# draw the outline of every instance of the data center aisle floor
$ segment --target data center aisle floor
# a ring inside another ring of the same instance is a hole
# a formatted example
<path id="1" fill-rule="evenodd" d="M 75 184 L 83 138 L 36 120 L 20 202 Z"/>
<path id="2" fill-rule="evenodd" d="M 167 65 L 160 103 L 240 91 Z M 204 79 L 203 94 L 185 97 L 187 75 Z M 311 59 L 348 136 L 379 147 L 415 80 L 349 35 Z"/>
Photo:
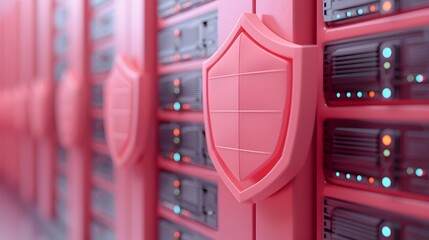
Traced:
<path id="1" fill-rule="evenodd" d="M 0 185 L 0 240 L 48 240 L 50 239 L 41 229 L 40 225 L 36 223 L 36 220 L 30 212 L 26 211 L 25 207 L 21 203 L 14 194 L 11 194 L 5 187 Z"/>

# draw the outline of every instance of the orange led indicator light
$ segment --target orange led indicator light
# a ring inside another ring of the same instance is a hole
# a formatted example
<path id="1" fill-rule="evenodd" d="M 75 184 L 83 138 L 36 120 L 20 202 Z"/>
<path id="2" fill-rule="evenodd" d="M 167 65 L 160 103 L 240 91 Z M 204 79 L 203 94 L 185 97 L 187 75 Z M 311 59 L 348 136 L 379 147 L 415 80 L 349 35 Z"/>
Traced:
<path id="1" fill-rule="evenodd" d="M 183 161 L 188 163 L 192 161 L 193 160 L 189 157 L 185 157 L 184 156 Z"/>
<path id="2" fill-rule="evenodd" d="M 368 181 L 370 184 L 374 184 L 375 180 L 373 177 L 369 177 L 368 180 Z"/>
<path id="3" fill-rule="evenodd" d="M 375 96 L 375 92 L 374 91 L 370 91 L 369 93 L 369 97 L 372 98 L 376 97 Z"/>
<path id="4" fill-rule="evenodd" d="M 389 135 L 384 135 L 382 138 L 382 142 L 385 146 L 389 146 L 392 142 L 392 137 Z"/>
<path id="5" fill-rule="evenodd" d="M 176 188 L 180 187 L 181 184 L 179 180 L 175 180 L 173 183 L 174 187 Z"/>
<path id="6" fill-rule="evenodd" d="M 382 7 L 385 12 L 389 12 L 392 8 L 392 3 L 389 1 L 387 1 L 383 3 Z"/>
<path id="7" fill-rule="evenodd" d="M 179 239 L 181 236 L 180 232 L 176 231 L 177 232 L 174 232 L 173 236 L 175 239 Z"/>
<path id="8" fill-rule="evenodd" d="M 180 80 L 179 79 L 175 79 L 173 82 L 174 86 L 176 87 L 180 86 Z"/>
<path id="9" fill-rule="evenodd" d="M 376 10 L 376 6 L 375 5 L 371 5 L 369 9 L 370 9 L 370 12 L 375 12 Z"/>
<path id="10" fill-rule="evenodd" d="M 180 129 L 176 128 L 173 130 L 174 137 L 175 136 L 179 136 L 180 134 Z"/>
<path id="11" fill-rule="evenodd" d="M 187 110 L 191 109 L 191 106 L 188 104 L 184 104 L 183 107 L 183 109 Z"/>

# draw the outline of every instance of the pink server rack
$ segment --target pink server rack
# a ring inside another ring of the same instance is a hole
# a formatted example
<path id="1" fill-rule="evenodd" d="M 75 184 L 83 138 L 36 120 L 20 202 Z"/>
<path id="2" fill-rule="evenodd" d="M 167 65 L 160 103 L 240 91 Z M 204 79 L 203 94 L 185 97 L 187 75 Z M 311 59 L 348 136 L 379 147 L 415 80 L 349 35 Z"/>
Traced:
<path id="1" fill-rule="evenodd" d="M 428 52 L 426 33 L 428 24 L 428 1 L 359 1 L 341 6 L 334 1 L 325 1 L 317 6 L 317 26 L 319 53 L 318 77 L 317 136 L 317 239 L 357 238 L 370 239 L 424 239 L 428 237 L 428 202 L 426 149 L 429 143 L 427 125 L 428 120 L 427 71 L 428 62 L 419 56 Z M 356 229 L 353 233 L 346 229 Z"/>

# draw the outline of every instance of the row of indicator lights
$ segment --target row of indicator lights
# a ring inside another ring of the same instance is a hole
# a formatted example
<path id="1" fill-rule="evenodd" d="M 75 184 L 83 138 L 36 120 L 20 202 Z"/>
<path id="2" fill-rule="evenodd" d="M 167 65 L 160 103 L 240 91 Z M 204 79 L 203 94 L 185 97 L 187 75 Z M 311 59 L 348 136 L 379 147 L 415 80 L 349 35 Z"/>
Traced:
<path id="1" fill-rule="evenodd" d="M 412 82 L 423 83 L 426 79 L 424 75 L 420 74 L 412 75 L 414 74 L 409 74 L 407 77 L 407 81 L 411 83 Z"/>
<path id="2" fill-rule="evenodd" d="M 173 212 L 178 215 L 178 214 L 182 214 L 189 217 L 192 214 L 188 211 L 183 209 L 178 205 L 175 205 L 173 208 Z"/>
<path id="3" fill-rule="evenodd" d="M 381 182 L 383 186 L 383 187 L 388 188 L 392 185 L 392 182 L 390 178 L 388 177 L 384 177 Z M 374 184 L 375 182 L 375 178 L 373 177 L 368 177 L 367 180 L 369 184 Z M 363 179 L 362 175 L 356 175 L 356 181 L 361 182 L 363 181 Z M 347 180 L 351 180 L 352 177 L 350 173 L 345 173 L 345 177 Z M 337 178 L 341 177 L 341 173 L 340 172 L 336 172 L 336 174 L 335 174 Z"/>
<path id="4" fill-rule="evenodd" d="M 418 177 L 423 177 L 425 175 L 425 171 L 421 168 L 416 168 L 414 171 L 414 168 L 410 167 L 408 167 L 406 171 L 408 175 L 412 175 L 414 174 Z"/>
<path id="5" fill-rule="evenodd" d="M 183 104 L 177 101 L 172 104 L 170 104 L 170 108 L 176 111 L 179 111 L 183 109 L 184 110 L 190 110 L 192 108 L 191 105 L 187 104 Z"/>
<path id="6" fill-rule="evenodd" d="M 383 98 L 387 99 L 391 98 L 392 94 L 392 90 L 389 88 L 385 88 L 382 90 L 382 94 Z M 358 91 L 355 93 L 356 97 L 360 99 L 360 98 L 364 97 L 364 92 L 360 91 Z M 368 96 L 369 98 L 373 98 L 376 96 L 376 92 L 371 90 L 372 91 L 368 91 Z M 353 93 L 351 92 L 346 92 L 344 95 L 347 98 L 351 98 L 353 95 Z M 336 96 L 339 100 L 342 96 L 342 94 L 339 92 L 338 93 L 337 91 Z"/>
<path id="7" fill-rule="evenodd" d="M 180 195 L 181 191 L 180 190 L 181 183 L 180 180 L 174 180 L 173 183 L 174 191 L 173 189 L 173 194 L 176 196 Z"/>
<path id="8" fill-rule="evenodd" d="M 392 145 L 393 139 L 390 135 L 387 134 L 382 136 L 381 141 L 383 145 L 383 146 L 388 147 Z M 392 182 L 390 178 L 388 177 L 383 177 L 381 182 L 383 186 L 383 187 L 388 188 L 392 185 Z M 391 156 L 391 151 L 388 149 L 384 149 L 383 152 L 383 156 L 387 158 Z"/>
<path id="9" fill-rule="evenodd" d="M 366 9 L 368 9 L 370 13 L 376 12 L 377 10 L 377 6 L 375 5 L 371 5 Z M 356 14 L 359 16 L 363 15 L 365 12 L 364 8 L 360 8 L 356 10 Z M 348 18 L 353 17 L 354 15 L 352 11 L 348 11 L 343 15 Z M 336 13 L 336 19 L 341 19 L 342 17 L 342 15 L 338 13 L 337 15 Z"/>
<path id="10" fill-rule="evenodd" d="M 359 182 L 361 182 L 363 179 L 362 175 L 356 175 L 356 180 Z M 368 182 L 371 184 L 375 183 L 375 179 L 372 177 L 368 177 Z M 345 173 L 345 178 L 349 180 L 351 179 L 351 174 L 349 173 Z M 337 178 L 341 177 L 341 173 L 340 172 L 336 172 L 336 174 L 335 174 Z"/>

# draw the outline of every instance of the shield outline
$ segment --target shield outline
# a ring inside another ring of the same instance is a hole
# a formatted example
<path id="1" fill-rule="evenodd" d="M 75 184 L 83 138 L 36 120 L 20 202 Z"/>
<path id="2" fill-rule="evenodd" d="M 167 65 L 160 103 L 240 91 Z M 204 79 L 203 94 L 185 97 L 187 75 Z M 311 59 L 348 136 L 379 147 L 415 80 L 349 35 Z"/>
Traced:
<path id="1" fill-rule="evenodd" d="M 257 202 L 271 195 L 290 182 L 297 175 L 304 165 L 310 148 L 315 121 L 317 86 L 313 83 L 317 77 L 317 71 L 304 71 L 304 58 L 306 66 L 313 68 L 317 68 L 318 51 L 317 47 L 312 45 L 303 46 L 291 43 L 281 38 L 267 28 L 255 14 L 248 14 L 243 14 L 227 39 L 213 56 L 203 63 L 203 101 L 204 121 L 209 154 L 218 173 L 225 184 L 239 202 Z M 208 100 L 208 90 L 207 83 L 209 71 L 227 51 L 243 31 L 259 45 L 285 59 L 289 59 L 292 67 L 292 85 L 289 110 L 289 116 L 285 140 L 282 147 L 278 142 L 275 152 L 281 151 L 273 160 L 273 165 L 267 174 L 252 184 L 243 187 L 243 182 L 236 179 L 221 158 L 217 151 L 213 140 Z"/>

